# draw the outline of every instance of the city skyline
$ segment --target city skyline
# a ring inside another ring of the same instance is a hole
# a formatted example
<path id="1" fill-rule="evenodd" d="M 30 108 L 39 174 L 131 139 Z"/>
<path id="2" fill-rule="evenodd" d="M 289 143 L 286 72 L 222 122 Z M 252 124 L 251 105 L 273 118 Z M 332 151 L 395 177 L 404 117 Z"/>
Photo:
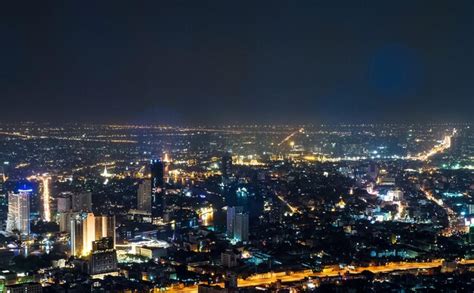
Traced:
<path id="1" fill-rule="evenodd" d="M 184 293 L 403 292 L 474 292 L 474 74 L 474 0 L 338 1 L 156 1 L 138 2 L 107 1 L 34 1 L 4 3 L 0 10 L 0 277 L 0 293 L 28 292 L 39 293 L 88 292 Z"/>

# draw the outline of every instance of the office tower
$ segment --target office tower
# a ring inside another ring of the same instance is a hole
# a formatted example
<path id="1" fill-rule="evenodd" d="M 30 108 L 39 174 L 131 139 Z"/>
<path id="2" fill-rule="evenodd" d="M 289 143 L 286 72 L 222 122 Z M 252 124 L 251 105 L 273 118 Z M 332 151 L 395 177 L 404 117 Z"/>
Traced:
<path id="1" fill-rule="evenodd" d="M 280 224 L 283 222 L 283 218 L 285 210 L 285 208 L 283 204 L 280 200 L 276 199 L 272 199 L 271 202 L 271 208 L 268 212 L 268 219 L 269 223 L 276 224 Z"/>
<path id="2" fill-rule="evenodd" d="M 248 241 L 249 227 L 249 214 L 247 213 L 238 213 L 235 215 L 234 228 L 234 238 L 236 241 L 240 241 L 244 242 Z"/>
<path id="3" fill-rule="evenodd" d="M 379 169 L 377 165 L 373 162 L 371 163 L 370 163 L 367 169 L 367 174 L 372 180 L 376 180 L 379 174 Z"/>
<path id="4" fill-rule="evenodd" d="M 163 213 L 166 208 L 166 201 L 164 187 L 164 163 L 160 160 L 151 160 L 150 167 L 151 178 L 152 198 L 152 216 L 163 216 Z"/>
<path id="5" fill-rule="evenodd" d="M 41 181 L 41 190 L 42 190 L 40 198 L 39 196 L 40 201 L 40 205 L 39 208 L 40 216 L 43 221 L 50 222 L 51 220 L 51 189 L 50 191 L 51 178 L 45 174 L 43 176 L 39 177 Z"/>
<path id="6" fill-rule="evenodd" d="M 92 252 L 89 257 L 89 274 L 93 276 L 95 275 L 104 274 L 118 273 L 118 267 L 117 256 L 116 252 L 114 248 L 114 240 L 110 237 L 105 237 L 98 240 L 92 242 Z"/>
<path id="7" fill-rule="evenodd" d="M 72 210 L 72 193 L 68 192 L 62 192 L 56 197 L 57 203 L 57 209 L 58 213 L 63 213 L 68 212 Z"/>
<path id="8" fill-rule="evenodd" d="M 468 240 L 470 244 L 474 244 L 474 226 L 470 226 L 469 228 L 468 235 Z"/>
<path id="9" fill-rule="evenodd" d="M 71 234 L 70 238 L 71 250 L 71 255 L 76 256 L 82 256 L 84 249 L 84 243 L 86 240 L 85 230 L 86 228 L 86 223 L 85 219 L 87 216 L 87 214 L 83 213 L 81 214 L 77 214 L 71 218 L 71 223 L 70 221 L 71 226 L 70 231 Z"/>
<path id="10" fill-rule="evenodd" d="M 229 183 L 230 182 L 230 178 L 232 175 L 232 157 L 230 153 L 226 153 L 222 158 L 221 166 L 222 180 L 223 184 L 225 185 Z"/>
<path id="11" fill-rule="evenodd" d="M 164 165 L 162 161 L 161 160 L 153 159 L 155 160 L 151 160 L 150 165 L 151 181 L 151 185 L 153 192 L 160 192 L 160 191 L 164 186 Z"/>
<path id="12" fill-rule="evenodd" d="M 92 210 L 92 204 L 91 193 L 89 192 L 83 192 L 81 193 L 73 193 L 71 198 L 72 206 L 72 210 L 76 212 L 82 211 L 83 212 L 91 212 Z"/>
<path id="13" fill-rule="evenodd" d="M 3 167 L 0 167 L 0 195 L 4 195 L 5 193 L 4 184 L 6 180 L 5 172 L 4 171 Z"/>
<path id="14" fill-rule="evenodd" d="M 67 211 L 69 212 L 61 212 L 58 214 L 59 226 L 60 232 L 64 232 L 71 233 L 71 219 L 72 219 L 77 215 L 80 213 L 73 212 Z"/>
<path id="15" fill-rule="evenodd" d="M 238 253 L 234 251 L 231 249 L 227 249 L 226 251 L 221 253 L 221 265 L 226 268 L 230 268 L 235 267 L 237 266 L 240 258 L 240 253 Z"/>
<path id="16" fill-rule="evenodd" d="M 17 231 L 24 235 L 29 235 L 30 231 L 30 195 L 33 189 L 19 189 L 17 193 L 10 192 L 8 196 L 8 210 L 7 223 L 6 232 L 12 232 Z"/>
<path id="17" fill-rule="evenodd" d="M 139 185 L 137 195 L 137 209 L 141 211 L 144 211 L 148 213 L 151 213 L 151 205 L 152 195 L 151 180 L 149 179 L 144 179 Z"/>
<path id="18" fill-rule="evenodd" d="M 235 217 L 237 213 L 241 213 L 243 212 L 243 208 L 239 206 L 235 207 L 228 207 L 227 210 L 227 228 L 226 230 L 227 238 L 231 239 L 235 238 L 234 237 Z"/>
<path id="19" fill-rule="evenodd" d="M 75 256 L 84 256 L 89 254 L 92 250 L 93 241 L 99 240 L 105 237 L 110 237 L 115 245 L 115 216 L 96 216 L 92 213 L 80 213 L 71 218 L 71 254 Z"/>

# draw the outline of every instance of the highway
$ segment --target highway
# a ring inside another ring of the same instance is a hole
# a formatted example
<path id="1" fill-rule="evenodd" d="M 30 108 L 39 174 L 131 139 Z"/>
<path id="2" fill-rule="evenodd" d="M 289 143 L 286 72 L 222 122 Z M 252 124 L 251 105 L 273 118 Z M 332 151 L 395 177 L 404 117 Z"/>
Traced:
<path id="1" fill-rule="evenodd" d="M 334 277 L 339 275 L 343 275 L 347 273 L 354 274 L 359 274 L 365 271 L 369 271 L 373 273 L 388 273 L 398 271 L 429 269 L 440 267 L 442 264 L 442 258 L 427 262 L 395 262 L 384 265 L 363 267 L 357 267 L 352 269 L 346 268 L 340 268 L 336 266 L 328 267 L 325 268 L 320 272 L 315 273 L 310 270 L 306 270 L 294 272 L 272 272 L 254 275 L 246 279 L 238 278 L 238 287 L 248 287 L 269 285 L 278 281 L 279 279 L 282 282 L 293 282 L 300 281 L 306 278 L 315 278 Z M 197 292 L 198 288 L 197 285 L 183 287 L 167 288 L 165 292 Z M 457 263 L 463 265 L 474 265 L 474 260 L 462 260 Z M 214 285 L 223 286 L 222 282 Z"/>

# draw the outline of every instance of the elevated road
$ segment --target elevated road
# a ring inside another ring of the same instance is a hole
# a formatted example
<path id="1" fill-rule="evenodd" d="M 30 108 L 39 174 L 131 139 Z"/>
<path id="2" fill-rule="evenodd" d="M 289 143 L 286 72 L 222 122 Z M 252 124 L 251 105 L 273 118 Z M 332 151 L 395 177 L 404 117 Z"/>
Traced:
<path id="1" fill-rule="evenodd" d="M 238 287 L 249 287 L 269 285 L 278 281 L 279 280 L 284 283 L 301 281 L 306 278 L 315 278 L 334 277 L 346 274 L 359 274 L 366 270 L 376 274 L 379 273 L 388 273 L 398 271 L 403 271 L 429 269 L 441 267 L 443 261 L 442 258 L 427 262 L 395 262 L 377 266 L 357 267 L 351 269 L 347 268 L 341 268 L 334 266 L 325 268 L 320 272 L 314 272 L 311 270 L 306 270 L 294 272 L 272 272 L 250 276 L 251 277 L 244 279 L 238 278 Z M 175 287 L 166 289 L 166 292 L 198 292 L 198 285 L 193 285 L 191 286 Z M 474 265 L 474 260 L 461 260 L 457 262 L 461 265 Z M 216 284 L 223 287 L 222 283 Z"/>

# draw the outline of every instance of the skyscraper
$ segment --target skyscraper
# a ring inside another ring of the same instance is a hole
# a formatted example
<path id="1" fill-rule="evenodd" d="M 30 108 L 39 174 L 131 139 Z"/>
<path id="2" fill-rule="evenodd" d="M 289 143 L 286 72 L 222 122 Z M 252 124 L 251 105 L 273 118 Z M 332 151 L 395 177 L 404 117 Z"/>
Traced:
<path id="1" fill-rule="evenodd" d="M 152 196 L 152 214 L 155 216 L 162 216 L 164 211 L 166 207 L 166 201 L 164 189 L 164 165 L 162 161 L 154 159 L 156 160 L 151 160 L 150 165 L 151 180 Z"/>
<path id="2" fill-rule="evenodd" d="M 92 276 L 103 275 L 118 275 L 117 259 L 117 255 L 114 246 L 114 240 L 110 237 L 105 237 L 98 240 L 92 242 L 92 252 L 89 256 L 89 272 Z"/>
<path id="3" fill-rule="evenodd" d="M 57 212 L 59 213 L 63 213 L 68 212 L 72 210 L 72 193 L 68 192 L 63 192 L 56 196 L 57 204 Z"/>
<path id="4" fill-rule="evenodd" d="M 243 212 L 243 208 L 239 206 L 235 207 L 228 207 L 227 210 L 227 226 L 226 233 L 228 238 L 230 239 L 234 238 L 235 225 L 236 215 Z"/>
<path id="5" fill-rule="evenodd" d="M 239 241 L 245 242 L 248 241 L 249 227 L 249 214 L 247 213 L 238 213 L 235 215 L 234 226 L 234 240 Z"/>
<path id="6" fill-rule="evenodd" d="M 92 210 L 92 203 L 91 196 L 92 196 L 90 192 L 83 192 L 81 193 L 73 193 L 72 196 L 71 200 L 72 204 L 72 210 L 76 212 L 82 211 L 83 212 L 91 212 Z"/>
<path id="7" fill-rule="evenodd" d="M 115 245 L 115 216 L 96 216 L 92 213 L 81 213 L 75 215 L 71 220 L 71 254 L 75 256 L 84 256 L 89 254 L 92 250 L 93 241 L 99 240 L 105 237 L 110 237 Z"/>
<path id="8" fill-rule="evenodd" d="M 19 189 L 17 193 L 10 192 L 8 196 L 8 210 L 7 223 L 6 232 L 12 232 L 17 231 L 24 235 L 29 235 L 30 231 L 30 195 L 33 189 Z"/>
<path id="9" fill-rule="evenodd" d="M 151 160 L 150 164 L 151 182 L 151 186 L 153 190 L 153 192 L 159 192 L 164 186 L 164 165 L 162 161 L 157 159 L 153 159 L 155 160 Z"/>
<path id="10" fill-rule="evenodd" d="M 223 184 L 225 185 L 229 183 L 231 175 L 232 175 L 232 157 L 230 153 L 226 153 L 222 158 L 221 166 L 222 180 Z"/>
<path id="11" fill-rule="evenodd" d="M 6 180 L 6 178 L 3 167 L 0 166 L 0 195 L 4 195 L 5 193 L 4 188 L 4 184 Z"/>
<path id="12" fill-rule="evenodd" d="M 146 213 L 151 213 L 152 204 L 152 193 L 151 180 L 149 179 L 144 179 L 139 185 L 137 195 L 137 208 L 138 210 L 148 212 Z"/>

